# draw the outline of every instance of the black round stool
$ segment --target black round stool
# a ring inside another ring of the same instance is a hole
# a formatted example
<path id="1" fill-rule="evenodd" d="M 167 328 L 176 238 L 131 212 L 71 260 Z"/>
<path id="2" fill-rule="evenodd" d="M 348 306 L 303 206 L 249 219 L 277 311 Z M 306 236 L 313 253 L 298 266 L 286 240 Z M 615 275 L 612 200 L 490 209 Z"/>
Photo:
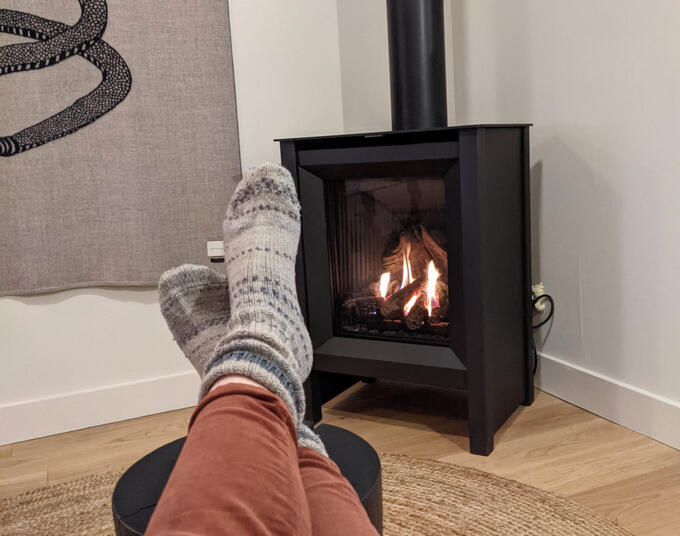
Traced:
<path id="1" fill-rule="evenodd" d="M 139 536 L 143 534 L 183 446 L 185 438 L 181 438 L 157 449 L 142 458 L 133 465 L 121 476 L 113 492 L 112 505 L 115 530 L 117 536 Z M 356 491 L 373 525 L 382 535 L 382 489 L 380 461 L 374 449 L 360 437 L 344 429 L 329 425 L 321 425 L 315 429 L 324 443 L 330 457 L 337 465 Z"/>

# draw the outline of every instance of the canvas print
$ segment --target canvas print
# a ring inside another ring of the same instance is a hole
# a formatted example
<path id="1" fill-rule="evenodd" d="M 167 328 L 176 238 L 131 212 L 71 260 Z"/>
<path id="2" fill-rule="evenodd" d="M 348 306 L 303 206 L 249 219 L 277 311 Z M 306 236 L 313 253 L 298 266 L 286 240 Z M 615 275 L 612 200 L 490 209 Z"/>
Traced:
<path id="1" fill-rule="evenodd" d="M 162 271 L 183 262 L 208 263 L 206 241 L 221 239 L 221 224 L 228 199 L 241 174 L 228 7 L 227 0 L 10 0 L 2 0 L 0 12 L 0 221 L 0 295 L 34 294 L 82 287 L 155 286 Z"/>

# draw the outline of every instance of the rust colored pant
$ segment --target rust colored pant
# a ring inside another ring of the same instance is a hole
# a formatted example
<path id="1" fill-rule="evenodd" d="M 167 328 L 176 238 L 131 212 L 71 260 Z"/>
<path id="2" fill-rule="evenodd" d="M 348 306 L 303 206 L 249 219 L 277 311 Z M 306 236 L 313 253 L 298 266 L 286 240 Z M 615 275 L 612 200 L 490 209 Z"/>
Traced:
<path id="1" fill-rule="evenodd" d="M 341 474 L 334 462 L 311 449 L 298 447 L 296 433 L 289 411 L 281 399 L 266 389 L 243 384 L 232 383 L 220 387 L 206 395 L 192 415 L 187 439 L 150 522 L 146 534 L 151 536 L 286 535 L 373 535 L 377 534 L 351 485 Z"/>

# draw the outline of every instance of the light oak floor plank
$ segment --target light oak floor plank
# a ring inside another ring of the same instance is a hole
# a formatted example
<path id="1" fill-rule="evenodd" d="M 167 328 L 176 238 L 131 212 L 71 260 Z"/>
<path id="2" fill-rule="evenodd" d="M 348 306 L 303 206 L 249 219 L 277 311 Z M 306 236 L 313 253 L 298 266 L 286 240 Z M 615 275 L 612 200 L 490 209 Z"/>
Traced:
<path id="1" fill-rule="evenodd" d="M 152 450 L 172 440 L 184 436 L 192 409 L 190 408 L 80 430 L 13 444 L 10 456 L 0 457 L 0 498 L 48 484 L 54 484 L 101 471 L 127 466 Z M 44 475 L 44 480 L 16 480 L 22 475 Z M 4 484 L 11 481 L 11 487 Z"/>
<path id="2" fill-rule="evenodd" d="M 323 422 L 344 427 L 362 436 L 380 452 L 408 455 L 478 468 L 571 498 L 618 522 L 636 535 L 660 536 L 680 533 L 680 452 L 539 391 L 533 406 L 518 409 L 495 435 L 495 451 L 487 457 L 469 455 L 464 399 L 450 391 L 401 385 L 388 382 L 356 385 L 326 405 Z M 185 434 L 192 408 L 165 413 L 0 447 L 0 497 L 7 496 L 92 473 L 129 465 L 153 449 Z"/>
<path id="3" fill-rule="evenodd" d="M 324 410 L 324 422 L 344 427 L 361 435 L 380 452 L 399 453 L 477 468 L 571 498 L 618 522 L 634 534 L 654 536 L 680 534 L 680 452 L 676 450 L 539 391 L 532 406 L 518 409 L 495 435 L 495 450 L 489 457 L 469 455 L 464 403 L 455 393 L 377 381 L 374 385 L 358 384 L 329 403 Z"/>

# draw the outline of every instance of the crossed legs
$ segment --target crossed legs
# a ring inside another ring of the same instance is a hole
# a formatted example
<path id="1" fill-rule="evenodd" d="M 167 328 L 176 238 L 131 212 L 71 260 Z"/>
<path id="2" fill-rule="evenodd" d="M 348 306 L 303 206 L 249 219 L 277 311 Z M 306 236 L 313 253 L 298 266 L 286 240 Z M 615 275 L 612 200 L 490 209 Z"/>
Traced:
<path id="1" fill-rule="evenodd" d="M 269 164 L 252 170 L 237 187 L 228 209 L 224 227 L 227 279 L 204 267 L 187 265 L 166 272 L 159 283 L 161 310 L 174 337 L 201 377 L 200 402 L 192 416 L 187 439 L 146 532 L 150 535 L 322 535 L 377 535 L 351 485 L 327 456 L 321 440 L 301 422 L 305 406 L 302 384 L 311 369 L 312 347 L 297 301 L 294 278 L 294 263 L 300 231 L 299 206 L 292 178 L 285 169 Z"/>
<path id="2" fill-rule="evenodd" d="M 229 383 L 210 392 L 201 402 L 193 414 L 187 440 L 147 530 L 146 535 L 272 535 L 372 535 L 376 534 L 355 492 L 331 460 L 313 449 L 299 446 L 290 415 L 280 398 L 264 388 L 238 383 Z"/>

